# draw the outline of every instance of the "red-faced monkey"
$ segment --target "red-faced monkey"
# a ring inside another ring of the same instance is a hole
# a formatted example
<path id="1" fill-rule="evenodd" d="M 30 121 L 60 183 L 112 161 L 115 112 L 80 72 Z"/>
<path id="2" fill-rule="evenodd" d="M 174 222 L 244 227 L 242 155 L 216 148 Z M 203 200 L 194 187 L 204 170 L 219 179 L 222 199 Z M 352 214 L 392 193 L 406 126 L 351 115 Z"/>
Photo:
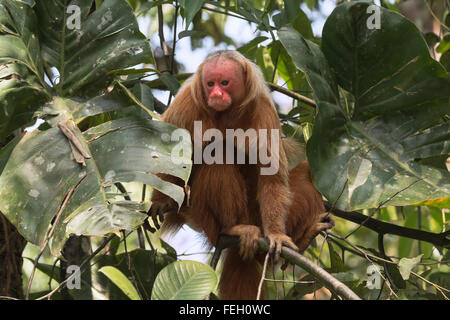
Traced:
<path id="1" fill-rule="evenodd" d="M 299 164 L 289 171 L 286 153 L 292 152 L 293 144 L 282 141 L 280 134 L 280 122 L 272 99 L 259 68 L 236 51 L 220 51 L 212 54 L 202 63 L 195 74 L 186 81 L 163 116 L 162 120 L 189 131 L 194 141 L 195 130 L 200 130 L 200 138 L 210 129 L 215 129 L 225 137 L 223 141 L 216 137 L 211 143 L 225 146 L 227 160 L 237 160 L 234 151 L 243 153 L 246 161 L 224 161 L 213 163 L 194 163 L 189 183 L 190 189 L 189 207 L 183 206 L 179 212 L 169 212 L 165 215 L 163 229 L 175 230 L 186 223 L 203 232 L 214 247 L 220 233 L 240 236 L 240 247 L 228 249 L 219 286 L 219 294 L 222 299 L 255 299 L 260 278 L 255 252 L 257 248 L 256 240 L 263 235 L 268 239 L 272 253 L 279 254 L 282 244 L 303 252 L 318 233 L 332 227 L 333 221 L 326 215 L 321 196 L 312 183 L 309 168 L 306 161 Z M 152 196 L 151 215 L 160 215 L 170 208 L 177 207 L 173 199 L 155 189 Z M 247 135 L 242 139 L 227 135 L 230 129 Z M 165 180 L 184 185 L 179 179 L 166 175 L 160 175 Z M 209 141 L 197 143 L 203 151 L 209 147 Z M 261 157 L 255 157 L 254 152 L 258 155 L 264 154 L 271 159 L 271 165 Z M 250 135 L 251 131 L 267 133 L 260 135 Z M 275 171 L 270 168 L 275 161 Z M 201 128 L 195 128 L 199 123 Z"/>

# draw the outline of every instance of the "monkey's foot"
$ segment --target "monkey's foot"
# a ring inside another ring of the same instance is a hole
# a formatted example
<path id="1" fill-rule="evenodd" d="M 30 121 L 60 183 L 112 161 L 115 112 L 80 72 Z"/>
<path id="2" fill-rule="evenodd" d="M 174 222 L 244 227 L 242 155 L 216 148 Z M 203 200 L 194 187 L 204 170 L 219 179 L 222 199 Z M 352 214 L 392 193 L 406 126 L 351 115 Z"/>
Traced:
<path id="1" fill-rule="evenodd" d="M 282 245 L 288 246 L 289 247 L 294 250 L 298 251 L 298 247 L 294 244 L 291 238 L 285 234 L 279 233 L 270 233 L 272 234 L 267 234 L 266 237 L 268 239 L 269 243 L 269 253 L 273 255 L 274 256 L 274 260 L 276 263 L 279 259 L 281 251 Z"/>
<path id="2" fill-rule="evenodd" d="M 330 213 L 326 212 L 319 215 L 318 220 L 318 221 L 315 225 L 314 230 L 315 228 L 315 235 L 323 231 L 325 231 L 334 227 L 335 223 Z"/>
<path id="3" fill-rule="evenodd" d="M 325 212 L 319 215 L 315 224 L 312 225 L 307 231 L 301 240 L 298 244 L 299 250 L 301 253 L 305 251 L 311 242 L 320 232 L 325 231 L 334 227 L 335 223 L 330 213 Z"/>
<path id="4" fill-rule="evenodd" d="M 251 225 L 237 225 L 225 231 L 226 234 L 239 236 L 240 242 L 239 253 L 241 257 L 245 260 L 249 260 L 253 259 L 255 255 L 258 248 L 258 239 L 262 236 L 260 230 L 257 226 Z"/>

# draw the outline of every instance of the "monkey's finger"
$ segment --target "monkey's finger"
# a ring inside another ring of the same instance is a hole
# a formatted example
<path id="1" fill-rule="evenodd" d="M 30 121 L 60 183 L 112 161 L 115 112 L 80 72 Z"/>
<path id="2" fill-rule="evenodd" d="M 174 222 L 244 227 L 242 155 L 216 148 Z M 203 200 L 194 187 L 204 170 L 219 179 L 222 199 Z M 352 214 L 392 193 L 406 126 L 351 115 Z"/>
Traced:
<path id="1" fill-rule="evenodd" d="M 248 253 L 246 240 L 244 235 L 241 235 L 239 239 L 240 244 L 239 245 L 239 255 L 245 260 L 249 259 L 248 258 Z"/>
<path id="2" fill-rule="evenodd" d="M 284 234 L 273 234 L 275 235 L 270 235 L 267 237 L 269 240 L 269 246 L 271 251 L 270 251 L 274 256 L 275 262 L 278 261 L 281 253 L 282 246 L 283 244 L 288 247 L 289 247 L 294 250 L 299 251 L 298 247 L 294 244 L 290 237 Z"/>
<path id="3" fill-rule="evenodd" d="M 274 262 L 277 262 L 279 259 L 281 251 L 281 241 L 280 241 L 276 238 L 268 236 L 269 244 L 269 253 L 273 258 Z"/>
<path id="4" fill-rule="evenodd" d="M 253 254 L 251 249 L 244 245 L 241 245 L 240 248 L 239 253 L 243 260 L 251 260 L 253 258 Z"/>
<path id="5" fill-rule="evenodd" d="M 275 240 L 274 258 L 274 262 L 278 262 L 280 258 L 282 245 L 282 242 L 278 240 Z"/>
<path id="6" fill-rule="evenodd" d="M 300 250 L 299 249 L 294 243 L 291 239 L 283 239 L 282 241 L 283 245 L 284 245 L 296 251 Z"/>
<path id="7" fill-rule="evenodd" d="M 250 234 L 244 234 L 240 236 L 240 244 L 239 253 L 244 260 L 250 260 L 254 258 L 255 253 L 257 249 L 257 241 L 256 241 L 252 238 Z"/>

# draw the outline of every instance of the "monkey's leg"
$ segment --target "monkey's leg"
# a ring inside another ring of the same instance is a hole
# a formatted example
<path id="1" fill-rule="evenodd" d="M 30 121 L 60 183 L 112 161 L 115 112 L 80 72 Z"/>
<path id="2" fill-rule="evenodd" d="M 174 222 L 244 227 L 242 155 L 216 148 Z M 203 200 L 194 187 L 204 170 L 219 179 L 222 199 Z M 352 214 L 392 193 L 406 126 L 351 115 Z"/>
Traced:
<path id="1" fill-rule="evenodd" d="M 240 224 L 241 225 L 236 225 L 230 228 L 223 231 L 223 233 L 230 235 L 239 236 L 240 241 L 239 252 L 240 256 L 245 260 L 249 260 L 253 259 L 258 248 L 258 240 L 262 235 L 260 228 L 256 226 L 252 225 L 248 225 Z"/>

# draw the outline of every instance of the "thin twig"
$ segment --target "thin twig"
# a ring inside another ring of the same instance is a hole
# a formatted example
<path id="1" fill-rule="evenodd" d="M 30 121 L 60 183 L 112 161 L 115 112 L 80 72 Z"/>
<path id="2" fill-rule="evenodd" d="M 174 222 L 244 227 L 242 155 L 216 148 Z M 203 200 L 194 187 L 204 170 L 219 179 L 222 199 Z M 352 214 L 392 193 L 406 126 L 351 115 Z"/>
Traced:
<path id="1" fill-rule="evenodd" d="M 431 285 L 437 289 L 443 296 L 446 300 L 450 300 L 449 299 L 443 292 L 444 291 L 450 292 L 450 290 L 449 290 L 434 283 L 424 278 L 418 274 L 412 271 L 411 270 L 411 274 L 412 274 L 423 281 Z"/>
<path id="2" fill-rule="evenodd" d="M 65 208 L 74 191 L 77 187 L 84 179 L 84 176 L 78 183 L 78 184 L 70 189 L 65 198 L 56 216 L 55 220 L 51 229 L 40 249 L 39 253 L 35 259 L 32 271 L 30 275 L 30 276 L 27 287 L 26 295 L 25 299 L 29 301 L 29 297 L 32 283 L 37 266 L 38 262 L 55 230 L 61 216 L 61 215 Z"/>
<path id="3" fill-rule="evenodd" d="M 170 69 L 170 73 L 172 74 L 174 73 L 175 59 L 175 55 L 177 32 L 177 17 L 179 8 L 178 1 L 175 1 L 175 14 L 174 23 L 173 42 L 173 47 L 172 51 Z"/>
<path id="4" fill-rule="evenodd" d="M 270 282 L 278 282 L 285 283 L 302 284 L 312 284 L 316 282 L 317 281 L 310 281 L 292 280 L 284 280 L 272 279 L 266 278 L 263 280 Z"/>
<path id="5" fill-rule="evenodd" d="M 357 227 L 352 231 L 348 234 L 347 233 L 346 238 L 350 237 L 353 234 L 361 228 L 374 214 L 380 210 L 382 206 L 389 202 L 398 195 L 404 191 L 408 189 L 418 182 L 424 179 L 420 178 L 415 181 L 404 188 L 396 192 L 378 205 L 378 206 L 365 220 L 361 222 L 359 226 Z"/>
<path id="6" fill-rule="evenodd" d="M 102 250 L 106 247 L 106 245 L 117 235 L 113 234 L 106 239 L 105 240 L 95 251 L 80 264 L 80 269 L 93 258 Z M 36 299 L 37 300 L 50 299 L 52 295 L 66 285 L 68 281 L 75 277 L 76 273 L 73 273 L 73 274 L 60 283 L 56 288 L 47 294 Z M 81 274 L 82 273 L 86 270 L 81 270 Z"/>
<path id="7" fill-rule="evenodd" d="M 179 8 L 178 3 L 178 1 L 176 1 L 175 4 L 175 10 L 174 25 L 172 51 L 170 64 L 169 69 L 170 74 L 174 75 L 173 74 L 174 72 L 175 58 L 176 43 L 177 31 L 177 17 Z M 169 104 L 170 106 L 173 95 L 171 91 L 170 92 L 167 104 L 168 106 Z"/>
<path id="8" fill-rule="evenodd" d="M 146 229 L 144 227 L 143 231 L 144 229 L 144 234 L 150 247 L 152 251 L 155 251 L 155 248 L 154 248 L 152 243 L 150 239 Z"/>
<path id="9" fill-rule="evenodd" d="M 345 242 L 358 252 L 360 252 L 360 256 L 365 258 L 366 260 L 371 261 L 377 260 L 381 262 L 391 263 L 392 264 L 397 264 L 397 263 L 385 259 L 364 251 L 364 250 L 357 246 L 353 244 L 347 239 L 344 237 L 338 235 L 328 231 L 328 235 L 335 238 Z"/>
<path id="10" fill-rule="evenodd" d="M 130 201 L 131 201 L 131 199 L 127 191 L 121 182 L 116 182 L 115 185 L 122 194 L 125 200 Z M 137 230 L 139 246 L 141 249 L 145 249 L 145 243 L 141 228 L 138 228 Z"/>
<path id="11" fill-rule="evenodd" d="M 430 13 L 437 22 L 448 31 L 450 30 L 450 28 L 445 25 L 446 24 L 442 22 L 435 14 L 432 9 L 429 5 L 427 1 L 425 0 L 423 0 L 426 6 Z"/>
<path id="12" fill-rule="evenodd" d="M 202 6 L 202 9 L 216 13 L 217 13 L 229 16 L 240 19 L 247 21 L 248 21 L 248 19 L 242 16 L 237 15 L 226 11 L 221 11 L 217 9 L 211 8 L 207 6 Z"/>
<path id="13" fill-rule="evenodd" d="M 358 247 L 354 245 L 344 237 L 339 236 L 330 232 L 328 232 L 328 234 L 334 237 L 344 241 L 352 247 L 359 251 L 364 256 L 366 260 L 373 264 L 375 262 L 371 260 L 373 259 L 381 261 L 388 263 L 396 264 L 397 266 L 397 263 L 381 258 L 371 254 L 366 253 L 365 251 Z M 390 285 L 390 284 L 377 268 L 376 269 L 381 278 L 385 281 L 388 286 L 390 290 L 390 294 L 392 294 L 396 297 L 398 298 L 398 297 Z"/>
<path id="14" fill-rule="evenodd" d="M 305 103 L 306 104 L 315 107 L 317 106 L 315 102 L 313 100 L 298 93 L 282 87 L 270 82 L 266 82 L 266 83 L 269 87 L 271 90 L 279 92 Z"/>
<path id="15" fill-rule="evenodd" d="M 270 254 L 271 253 L 267 252 L 265 258 L 263 266 L 263 268 L 260 281 L 259 283 L 257 295 L 256 300 L 260 300 L 262 289 L 263 283 L 266 277 L 267 267 L 268 262 Z"/>
<path id="16" fill-rule="evenodd" d="M 163 52 L 164 58 L 165 58 L 167 67 L 170 67 L 170 60 L 169 62 L 170 51 L 165 39 L 163 28 L 164 26 L 163 13 L 162 9 L 162 5 L 158 5 L 158 21 L 159 25 L 158 32 L 159 35 L 161 48 Z"/>
<path id="17" fill-rule="evenodd" d="M 383 241 L 384 235 L 383 233 L 379 233 L 378 236 L 378 242 L 379 252 L 383 259 L 390 260 L 390 258 L 386 255 L 384 247 L 384 243 Z M 390 272 L 389 273 L 388 264 L 385 262 L 383 262 L 383 265 L 386 276 L 389 282 L 393 289 L 393 290 L 397 290 L 399 289 L 395 283 Z"/>
<path id="18" fill-rule="evenodd" d="M 6 296 L 0 296 L 0 300 L 19 300 L 18 298 Z"/>
<path id="19" fill-rule="evenodd" d="M 55 259 L 54 264 L 53 262 L 51 273 L 49 278 L 48 285 L 49 290 L 51 290 L 51 283 L 54 278 L 53 277 L 56 267 L 56 265 L 60 260 L 60 258 L 56 258 L 58 259 Z"/>

